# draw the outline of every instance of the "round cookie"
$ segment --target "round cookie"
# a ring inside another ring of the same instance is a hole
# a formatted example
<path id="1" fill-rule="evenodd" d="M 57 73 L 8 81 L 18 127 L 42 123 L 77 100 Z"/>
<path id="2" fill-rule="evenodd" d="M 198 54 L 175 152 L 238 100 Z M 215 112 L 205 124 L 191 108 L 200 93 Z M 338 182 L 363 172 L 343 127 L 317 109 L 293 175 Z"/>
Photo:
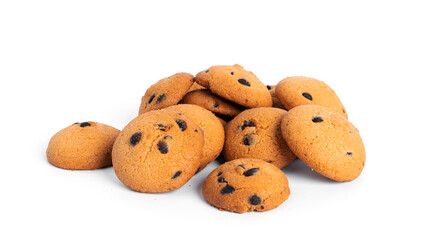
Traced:
<path id="1" fill-rule="evenodd" d="M 206 70 L 198 73 L 195 78 L 195 81 L 199 84 L 211 90 L 215 94 L 240 105 L 248 108 L 265 107 L 272 107 L 272 99 L 265 85 L 251 72 L 236 64 L 232 66 L 227 66 L 223 65 L 219 66 L 213 66 Z"/>
<path id="2" fill-rule="evenodd" d="M 75 123 L 55 134 L 50 141 L 46 153 L 48 161 L 53 165 L 60 168 L 72 170 L 91 170 L 111 166 L 112 162 L 111 157 L 111 153 L 114 142 L 120 131 L 113 127 L 101 123 L 91 122 L 83 122 L 81 123 Z"/>
<path id="3" fill-rule="evenodd" d="M 213 206 L 223 210 L 241 213 L 252 211 L 267 211 L 276 208 L 289 198 L 290 192 L 288 181 L 284 173 L 278 168 L 273 165 L 257 159 L 237 159 L 221 165 L 209 174 L 203 185 L 203 194 L 207 202 Z"/>
<path id="4" fill-rule="evenodd" d="M 163 110 L 156 110 L 139 116 L 133 120 L 124 128 L 114 144 L 112 156 L 114 170 L 117 176 L 122 183 L 134 191 L 152 193 L 165 192 L 177 189 L 184 185 L 195 173 L 200 164 L 200 159 L 204 142 L 201 129 L 188 117 L 182 114 L 175 112 Z"/>
<path id="5" fill-rule="evenodd" d="M 223 148 L 225 139 L 225 135 L 223 126 L 219 119 L 211 112 L 201 107 L 196 105 L 186 104 L 179 104 L 164 109 L 178 112 L 183 114 L 187 116 L 195 122 L 201 129 L 204 136 L 204 144 L 202 156 L 200 160 L 200 165 L 198 171 L 202 170 L 208 164 L 217 158 L 221 152 Z"/>
<path id="6" fill-rule="evenodd" d="M 224 155 L 226 160 L 229 161 L 241 158 L 254 158 L 266 161 L 280 168 L 284 167 L 296 159 L 296 157 L 291 151 L 283 138 L 281 130 L 281 120 L 288 112 L 284 110 L 270 107 L 271 108 L 258 108 L 245 110 L 227 124 L 226 135 L 226 141 L 224 147 Z"/>
<path id="7" fill-rule="evenodd" d="M 336 181 L 351 181 L 357 178 L 361 173 L 365 164 L 366 155 L 363 143 L 357 129 L 345 118 L 340 114 L 326 107 L 311 105 L 306 105 L 293 108 L 284 117 L 281 124 L 283 135 L 291 150 L 303 161 L 314 170 L 323 175 Z"/>
<path id="8" fill-rule="evenodd" d="M 289 110 L 295 107 L 302 105 L 315 105 L 327 107 L 333 110 L 347 118 L 347 114 L 345 109 L 339 98 L 336 94 L 327 84 L 323 82 L 313 78 L 300 76 L 290 77 L 284 79 L 279 82 L 275 89 L 277 97 L 285 108 Z"/>
<path id="9" fill-rule="evenodd" d="M 273 101 L 272 107 L 277 108 L 284 109 L 286 110 L 277 97 L 276 93 L 275 92 L 275 86 L 273 86 L 267 85 L 267 89 L 268 89 L 272 98 L 272 103 Z"/>
<path id="10" fill-rule="evenodd" d="M 243 109 L 242 107 L 236 104 L 222 98 L 213 94 L 210 90 L 206 89 L 202 89 L 198 90 L 195 90 L 187 93 L 181 101 L 181 103 L 188 104 L 192 104 L 200 106 L 216 114 L 233 117 L 239 114 Z"/>
<path id="11" fill-rule="evenodd" d="M 217 118 L 221 123 L 224 129 L 225 130 L 227 123 L 226 121 L 221 118 L 217 117 Z"/>
<path id="12" fill-rule="evenodd" d="M 169 77 L 162 79 L 147 89 L 145 94 L 141 100 L 141 104 L 139 110 L 139 115 L 149 111 L 154 110 L 160 109 L 177 104 L 183 97 L 194 83 L 194 78 L 192 74 L 186 73 L 178 73 Z"/>

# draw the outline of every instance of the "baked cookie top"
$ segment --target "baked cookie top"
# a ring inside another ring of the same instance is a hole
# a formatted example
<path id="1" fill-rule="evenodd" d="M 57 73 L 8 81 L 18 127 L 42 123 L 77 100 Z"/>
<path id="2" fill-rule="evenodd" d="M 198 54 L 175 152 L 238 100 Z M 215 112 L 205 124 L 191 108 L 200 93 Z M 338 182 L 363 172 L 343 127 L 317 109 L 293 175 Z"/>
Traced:
<path id="1" fill-rule="evenodd" d="M 300 76 L 296 76 L 294 77 L 289 77 L 282 80 L 276 85 L 275 92 L 277 97 L 285 108 L 289 110 L 297 106 L 304 105 L 315 105 L 327 107 L 333 110 L 347 118 L 347 113 L 344 107 L 336 93 L 325 83 L 316 79 L 308 77 Z"/>
<path id="2" fill-rule="evenodd" d="M 240 158 L 254 158 L 266 161 L 280 168 L 284 167 L 296 159 L 296 157 L 291 151 L 283 138 L 281 130 L 281 119 L 287 114 L 287 110 L 269 107 L 245 110 L 227 124 L 226 136 L 226 140 L 224 148 L 224 156 L 228 161 Z"/>
<path id="3" fill-rule="evenodd" d="M 190 118 L 182 114 L 170 111 L 162 110 L 156 110 L 139 116 L 133 120 L 126 126 L 118 137 L 114 145 L 112 154 L 113 166 L 116 174 L 120 181 L 129 188 L 136 191 L 153 193 L 171 191 L 179 188 L 183 185 L 193 176 L 200 164 L 204 142 L 202 131 Z"/>
<path id="4" fill-rule="evenodd" d="M 293 108 L 284 117 L 281 124 L 283 136 L 291 150 L 303 161 L 314 170 L 323 175 L 336 181 L 351 181 L 357 178 L 361 173 L 365 164 L 366 155 L 364 145 L 357 129 L 344 117 L 340 114 L 326 107 L 311 105 L 306 105 Z"/>
<path id="5" fill-rule="evenodd" d="M 147 90 L 144 96 L 142 97 L 140 106 L 139 113 L 140 114 L 153 110 L 161 109 L 170 106 L 177 104 L 183 97 L 194 83 L 194 78 L 192 74 L 186 73 L 178 73 L 173 75 L 166 78 L 160 80 L 149 88 Z"/>
<path id="6" fill-rule="evenodd" d="M 273 165 L 257 159 L 237 159 L 221 165 L 209 174 L 203 185 L 203 194 L 208 203 L 221 210 L 225 210 L 240 213 L 252 211 L 265 211 L 273 209 L 277 207 L 285 201 L 290 196 L 290 191 L 287 178 L 281 170 Z"/>
<path id="7" fill-rule="evenodd" d="M 213 66 L 206 70 L 198 73 L 195 78 L 195 81 L 199 84 L 211 90 L 215 94 L 240 105 L 248 108 L 265 107 L 272 107 L 272 100 L 267 88 L 256 76 L 254 73 L 246 70 L 241 66 L 236 64 L 237 65 L 229 66 L 225 65 Z"/>

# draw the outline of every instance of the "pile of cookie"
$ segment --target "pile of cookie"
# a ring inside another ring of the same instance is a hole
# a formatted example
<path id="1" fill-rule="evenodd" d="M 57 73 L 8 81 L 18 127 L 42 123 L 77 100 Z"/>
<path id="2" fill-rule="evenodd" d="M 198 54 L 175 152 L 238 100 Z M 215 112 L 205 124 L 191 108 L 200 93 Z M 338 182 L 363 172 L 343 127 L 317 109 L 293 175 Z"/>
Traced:
<path id="1" fill-rule="evenodd" d="M 47 150 L 47 160 L 57 167 L 75 170 L 103 168 L 112 165 L 117 176 L 122 183 L 132 190 L 147 193 L 157 193 L 175 190 L 181 187 L 196 174 L 221 155 L 226 161 L 209 174 L 203 185 L 203 194 L 208 203 L 220 209 L 241 213 L 251 211 L 266 211 L 277 207 L 289 197 L 290 191 L 287 178 L 281 169 L 296 159 L 300 159 L 319 174 L 336 181 L 352 181 L 360 175 L 365 163 L 365 149 L 357 129 L 349 122 L 345 108 L 333 90 L 323 82 L 309 77 L 287 77 L 274 86 L 266 86 L 251 72 L 238 65 L 228 66 L 223 65 L 210 67 L 194 76 L 188 73 L 179 73 L 161 80 L 150 87 L 142 98 L 138 116 L 121 131 L 101 123 L 91 122 L 76 123 L 60 131 L 52 137 Z"/>

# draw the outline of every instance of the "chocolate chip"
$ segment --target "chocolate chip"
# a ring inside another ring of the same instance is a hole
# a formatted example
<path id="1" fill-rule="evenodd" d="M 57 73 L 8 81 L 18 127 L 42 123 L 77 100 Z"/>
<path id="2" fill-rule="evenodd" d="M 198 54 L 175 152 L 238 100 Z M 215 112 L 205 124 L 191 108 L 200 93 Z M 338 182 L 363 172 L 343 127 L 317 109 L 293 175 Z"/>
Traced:
<path id="1" fill-rule="evenodd" d="M 264 209 L 264 207 L 265 206 L 261 205 L 261 209 Z"/>
<path id="2" fill-rule="evenodd" d="M 351 152 L 346 152 L 346 155 L 351 156 L 354 154 Z"/>
<path id="3" fill-rule="evenodd" d="M 173 137 L 169 135 L 165 135 L 167 136 L 163 137 L 164 140 L 169 139 L 173 139 Z"/>
<path id="4" fill-rule="evenodd" d="M 220 172 L 216 175 L 218 176 L 222 175 L 223 172 Z"/>
<path id="5" fill-rule="evenodd" d="M 85 127 L 91 126 L 91 124 L 87 122 L 84 122 L 80 124 L 80 127 L 84 128 Z"/>
<path id="6" fill-rule="evenodd" d="M 195 174 L 197 174 L 199 171 L 200 173 L 201 167 L 199 167 L 196 172 Z"/>
<path id="7" fill-rule="evenodd" d="M 227 182 L 224 177 L 219 177 L 218 180 L 219 183 L 226 183 Z"/>
<path id="8" fill-rule="evenodd" d="M 157 126 L 159 130 L 164 131 L 166 131 L 169 127 L 169 126 L 161 124 L 156 124 L 156 126 Z"/>
<path id="9" fill-rule="evenodd" d="M 251 87 L 250 86 L 252 85 L 245 79 L 238 79 L 238 82 L 243 85 Z"/>
<path id="10" fill-rule="evenodd" d="M 166 94 L 163 94 L 159 95 L 156 101 L 156 105 L 157 104 L 165 100 L 166 98 Z"/>
<path id="11" fill-rule="evenodd" d="M 216 101 L 215 101 L 212 108 L 213 109 L 217 108 L 219 105 L 220 104 Z"/>
<path id="12" fill-rule="evenodd" d="M 166 145 L 168 144 L 162 141 L 159 141 L 157 145 L 159 150 L 162 154 L 164 154 L 168 153 L 169 149 L 168 145 Z"/>
<path id="13" fill-rule="evenodd" d="M 234 75 L 234 72 L 231 72 L 231 75 Z"/>
<path id="14" fill-rule="evenodd" d="M 238 167 L 240 167 L 244 169 L 246 169 L 244 165 L 243 164 L 239 164 Z"/>
<path id="15" fill-rule="evenodd" d="M 177 171 L 172 177 L 172 179 L 175 179 L 180 176 L 182 172 L 181 171 Z"/>
<path id="16" fill-rule="evenodd" d="M 268 90 L 271 90 L 271 86 L 269 85 L 266 86 Z"/>
<path id="17" fill-rule="evenodd" d="M 249 198 L 249 203 L 252 205 L 258 205 L 260 204 L 262 200 L 258 195 L 255 194 L 253 195 Z"/>
<path id="18" fill-rule="evenodd" d="M 207 73 L 209 72 L 209 69 L 208 69 L 204 72 Z"/>
<path id="19" fill-rule="evenodd" d="M 141 132 L 137 132 L 133 134 L 130 139 L 130 143 L 133 147 L 134 146 L 140 142 L 142 134 Z"/>
<path id="20" fill-rule="evenodd" d="M 243 144 L 247 146 L 248 146 L 252 145 L 255 141 L 252 136 L 254 134 L 246 134 L 243 138 Z"/>
<path id="21" fill-rule="evenodd" d="M 230 194 L 234 192 L 235 190 L 235 188 L 229 185 L 227 185 L 221 189 L 220 193 L 224 195 L 226 194 Z"/>
<path id="22" fill-rule="evenodd" d="M 318 116 L 315 117 L 311 120 L 316 123 L 320 122 L 324 122 L 323 121 L 322 117 Z"/>
<path id="23" fill-rule="evenodd" d="M 312 97 L 309 93 L 305 92 L 301 94 L 303 95 L 301 96 L 303 96 L 307 99 L 311 101 L 314 99 Z"/>
<path id="24" fill-rule="evenodd" d="M 187 123 L 183 120 L 179 119 L 175 121 L 178 125 L 182 132 L 186 130 L 187 127 Z"/>
<path id="25" fill-rule="evenodd" d="M 79 122 L 76 122 L 71 125 L 79 124 Z"/>
<path id="26" fill-rule="evenodd" d="M 196 130 L 195 128 L 195 132 L 198 132 L 197 128 Z"/>
<path id="27" fill-rule="evenodd" d="M 152 94 L 154 95 L 151 95 L 148 101 L 148 104 L 150 104 L 153 100 L 155 98 L 156 94 Z"/>
<path id="28" fill-rule="evenodd" d="M 252 168 L 248 170 L 243 173 L 243 175 L 247 177 L 255 175 L 259 170 L 259 168 Z"/>
<path id="29" fill-rule="evenodd" d="M 250 121 L 244 121 L 244 122 L 240 127 L 242 131 L 246 128 L 249 127 L 256 127 L 255 123 L 253 121 L 249 120 Z"/>

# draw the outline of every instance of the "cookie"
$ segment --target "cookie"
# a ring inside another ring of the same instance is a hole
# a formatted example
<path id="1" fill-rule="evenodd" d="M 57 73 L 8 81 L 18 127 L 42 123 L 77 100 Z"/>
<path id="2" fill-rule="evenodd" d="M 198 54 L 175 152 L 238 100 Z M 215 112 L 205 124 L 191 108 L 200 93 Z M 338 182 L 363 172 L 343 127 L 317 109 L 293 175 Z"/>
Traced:
<path id="1" fill-rule="evenodd" d="M 325 107 L 312 105 L 306 105 L 293 108 L 286 114 L 282 120 L 282 133 L 291 150 L 303 161 L 314 170 L 326 177 L 340 182 L 351 181 L 357 178 L 361 173 L 365 164 L 366 155 L 363 143 L 358 131 L 345 117 L 330 109 Z"/>
<path id="2" fill-rule="evenodd" d="M 171 106 L 165 109 L 166 110 L 176 111 L 185 115 L 191 119 L 201 128 L 204 138 L 204 144 L 202 156 L 200 160 L 200 165 L 198 171 L 202 170 L 208 164 L 217 158 L 222 151 L 225 139 L 225 135 L 223 126 L 219 119 L 211 112 L 201 107 L 196 105 L 186 104 L 181 104 L 177 105 Z"/>
<path id="3" fill-rule="evenodd" d="M 122 131 L 114 144 L 112 153 L 113 167 L 116 174 L 120 181 L 126 186 L 134 191 L 150 193 L 166 192 L 177 189 L 184 185 L 195 173 L 200 164 L 204 141 L 201 129 L 188 117 L 182 114 L 174 112 L 162 110 L 158 110 L 149 112 L 139 116 L 130 122 Z"/>
<path id="4" fill-rule="evenodd" d="M 206 89 L 202 89 L 200 90 L 195 90 L 187 93 L 182 100 L 181 103 L 188 104 L 192 104 L 200 106 L 216 114 L 233 117 L 239 114 L 243 109 L 243 107 L 222 98 L 213 94 L 210 90 Z"/>
<path id="5" fill-rule="evenodd" d="M 188 91 L 188 92 L 201 89 L 205 89 L 206 88 L 200 85 L 196 82 L 193 83 L 193 84 Z"/>
<path id="6" fill-rule="evenodd" d="M 114 142 L 120 131 L 113 127 L 101 123 L 91 122 L 87 122 L 75 123 L 68 127 L 56 133 L 50 140 L 46 153 L 48 161 L 53 165 L 60 168 L 72 170 L 91 170 L 111 166 L 112 162 L 111 157 L 111 153 Z"/>
<path id="7" fill-rule="evenodd" d="M 226 121 L 219 117 L 216 118 L 221 122 L 221 123 L 224 129 L 225 130 L 227 123 Z"/>
<path id="8" fill-rule="evenodd" d="M 177 104 L 184 96 L 193 84 L 194 82 L 194 78 L 192 74 L 186 73 L 178 73 L 169 77 L 162 79 L 147 89 L 146 94 L 142 97 L 139 111 L 139 115 L 149 111 L 154 110 L 160 109 Z"/>
<path id="9" fill-rule="evenodd" d="M 211 90 L 215 94 L 228 100 L 248 108 L 265 107 L 272 107 L 272 100 L 267 88 L 253 73 L 236 64 L 232 66 L 213 66 L 206 70 L 198 73 L 195 78 L 195 81 L 199 84 Z"/>
<path id="10" fill-rule="evenodd" d="M 272 103 L 273 101 L 272 107 L 277 108 L 284 109 L 286 110 L 277 97 L 276 93 L 275 92 L 275 86 L 273 85 L 274 86 L 267 85 L 267 89 L 268 89 L 272 98 Z"/>
<path id="11" fill-rule="evenodd" d="M 289 198 L 290 192 L 288 181 L 284 173 L 278 168 L 273 165 L 257 159 L 237 159 L 221 165 L 209 174 L 203 185 L 203 194 L 207 202 L 218 209 L 241 213 L 253 211 L 267 211 L 276 208 Z"/>
<path id="12" fill-rule="evenodd" d="M 295 107 L 302 105 L 315 105 L 327 107 L 333 110 L 347 118 L 347 113 L 344 107 L 339 98 L 336 94 L 327 84 L 323 82 L 313 78 L 300 76 L 290 77 L 286 78 L 279 82 L 275 89 L 277 97 L 285 108 L 289 110 Z"/>
<path id="13" fill-rule="evenodd" d="M 229 161 L 241 158 L 254 158 L 266 161 L 280 168 L 284 167 L 296 159 L 296 157 L 289 148 L 283 138 L 281 130 L 281 119 L 288 113 L 285 110 L 276 108 L 268 107 L 270 108 L 258 108 L 245 110 L 227 124 L 226 137 L 226 141 L 224 147 L 224 155 L 226 160 Z"/>

